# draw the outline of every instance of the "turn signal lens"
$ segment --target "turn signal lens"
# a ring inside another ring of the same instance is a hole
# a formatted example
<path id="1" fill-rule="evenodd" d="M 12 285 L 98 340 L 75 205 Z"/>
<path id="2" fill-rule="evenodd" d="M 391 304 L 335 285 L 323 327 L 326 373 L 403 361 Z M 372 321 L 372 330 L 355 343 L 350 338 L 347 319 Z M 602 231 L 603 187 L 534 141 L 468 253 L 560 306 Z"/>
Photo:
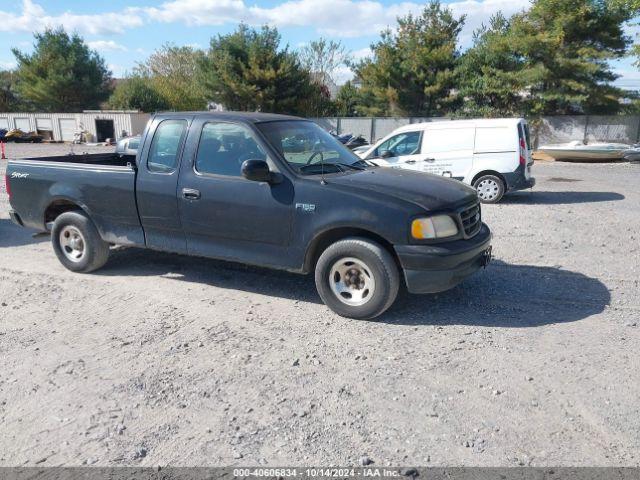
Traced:
<path id="1" fill-rule="evenodd" d="M 438 216 L 422 218 L 413 220 L 411 227 L 411 233 L 414 239 L 429 239 L 442 238 L 454 236 L 458 234 L 458 228 L 453 218 L 447 215 L 438 215 Z"/>

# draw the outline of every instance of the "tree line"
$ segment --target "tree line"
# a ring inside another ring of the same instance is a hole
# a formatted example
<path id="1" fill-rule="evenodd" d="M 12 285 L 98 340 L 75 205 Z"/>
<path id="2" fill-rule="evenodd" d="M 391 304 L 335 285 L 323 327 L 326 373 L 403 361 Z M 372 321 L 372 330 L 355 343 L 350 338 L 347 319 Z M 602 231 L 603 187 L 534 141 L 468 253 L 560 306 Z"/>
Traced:
<path id="1" fill-rule="evenodd" d="M 529 9 L 507 18 L 499 12 L 473 34 L 472 46 L 461 52 L 459 38 L 467 18 L 455 15 L 445 4 L 431 0 L 420 14 L 399 17 L 395 28 L 385 30 L 371 48 L 371 56 L 355 62 L 340 42 L 321 38 L 296 51 L 283 44 L 278 29 L 266 26 L 256 29 L 241 23 L 233 33 L 212 37 L 208 49 L 166 44 L 140 63 L 124 79 L 114 80 L 101 55 L 90 49 L 79 35 L 66 33 L 61 27 L 35 34 L 34 53 L 27 54 L 13 48 L 18 68 L 0 73 L 0 111 L 78 111 L 97 108 L 134 109 L 149 112 L 164 110 L 203 110 L 209 101 L 221 104 L 228 109 L 297 114 L 307 116 L 531 116 L 565 114 L 616 114 L 625 109 L 640 111 L 636 93 L 622 91 L 613 84 L 617 77 L 608 62 L 633 54 L 640 58 L 640 49 L 625 32 L 625 26 L 640 13 L 640 0 L 533 0 Z M 330 92 L 337 69 L 348 65 L 355 78 L 342 85 L 333 99 Z M 632 98 L 631 105 L 621 105 L 621 97 Z"/>

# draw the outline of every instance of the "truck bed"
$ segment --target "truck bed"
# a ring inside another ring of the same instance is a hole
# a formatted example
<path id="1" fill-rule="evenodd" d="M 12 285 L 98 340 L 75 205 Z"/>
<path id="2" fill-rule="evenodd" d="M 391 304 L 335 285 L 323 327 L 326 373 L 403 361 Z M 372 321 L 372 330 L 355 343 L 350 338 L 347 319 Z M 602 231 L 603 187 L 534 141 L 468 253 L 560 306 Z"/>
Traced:
<path id="1" fill-rule="evenodd" d="M 11 188 L 11 203 L 15 211 L 14 215 L 19 224 L 42 231 L 48 230 L 56 212 L 66 208 L 72 203 L 90 215 L 101 235 L 107 242 L 128 245 L 144 245 L 144 237 L 137 213 L 135 193 L 135 181 L 136 177 L 135 156 L 110 153 L 103 153 L 63 155 L 15 159 L 8 162 L 7 171 L 8 183 Z"/>

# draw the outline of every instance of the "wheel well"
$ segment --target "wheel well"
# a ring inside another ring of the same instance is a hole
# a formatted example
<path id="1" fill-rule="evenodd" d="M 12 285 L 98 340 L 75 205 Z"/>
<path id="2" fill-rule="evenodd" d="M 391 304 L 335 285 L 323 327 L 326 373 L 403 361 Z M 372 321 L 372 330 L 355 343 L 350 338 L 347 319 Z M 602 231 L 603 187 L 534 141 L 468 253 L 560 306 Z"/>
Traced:
<path id="1" fill-rule="evenodd" d="M 80 206 L 72 202 L 67 200 L 60 199 L 53 202 L 46 208 L 44 216 L 45 225 L 51 222 L 55 221 L 56 218 L 63 213 L 70 211 L 78 210 L 82 210 Z"/>
<path id="2" fill-rule="evenodd" d="M 364 229 L 347 227 L 342 227 L 326 231 L 318 235 L 312 242 L 306 252 L 304 272 L 310 272 L 315 266 L 319 257 L 326 248 L 337 241 L 350 237 L 360 237 L 369 239 L 383 246 L 393 257 L 400 270 L 401 268 L 400 263 L 392 244 L 381 236 L 373 232 Z"/>
<path id="3" fill-rule="evenodd" d="M 477 180 L 481 177 L 485 175 L 492 175 L 498 177 L 502 182 L 505 189 L 505 191 L 507 187 L 507 183 L 503 175 L 495 171 L 487 170 L 479 173 L 474 176 L 471 182 L 472 187 L 473 186 Z"/>

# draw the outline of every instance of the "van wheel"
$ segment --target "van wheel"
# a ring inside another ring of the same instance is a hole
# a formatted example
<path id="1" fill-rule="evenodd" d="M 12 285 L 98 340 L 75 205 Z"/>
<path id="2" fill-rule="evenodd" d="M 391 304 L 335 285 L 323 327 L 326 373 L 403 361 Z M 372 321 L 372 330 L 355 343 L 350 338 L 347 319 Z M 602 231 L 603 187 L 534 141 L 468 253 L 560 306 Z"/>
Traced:
<path id="1" fill-rule="evenodd" d="M 332 310 L 342 316 L 357 319 L 372 319 L 382 314 L 392 305 L 397 296 L 400 282 L 398 269 L 392 256 L 387 250 L 378 244 L 363 238 L 351 237 L 337 242 L 329 246 L 320 256 L 315 269 L 315 279 L 317 290 L 324 303 Z"/>
<path id="2" fill-rule="evenodd" d="M 492 175 L 483 175 L 476 180 L 473 185 L 477 192 L 479 198 L 482 203 L 496 203 L 500 201 L 505 192 L 505 184 L 499 177 Z"/>
<path id="3" fill-rule="evenodd" d="M 103 241 L 93 223 L 83 211 L 70 211 L 62 214 L 57 217 L 53 225 L 51 237 L 54 251 L 62 264 L 68 269 L 75 272 L 87 273 L 101 268 L 107 261 L 109 254 L 109 244 Z"/>

